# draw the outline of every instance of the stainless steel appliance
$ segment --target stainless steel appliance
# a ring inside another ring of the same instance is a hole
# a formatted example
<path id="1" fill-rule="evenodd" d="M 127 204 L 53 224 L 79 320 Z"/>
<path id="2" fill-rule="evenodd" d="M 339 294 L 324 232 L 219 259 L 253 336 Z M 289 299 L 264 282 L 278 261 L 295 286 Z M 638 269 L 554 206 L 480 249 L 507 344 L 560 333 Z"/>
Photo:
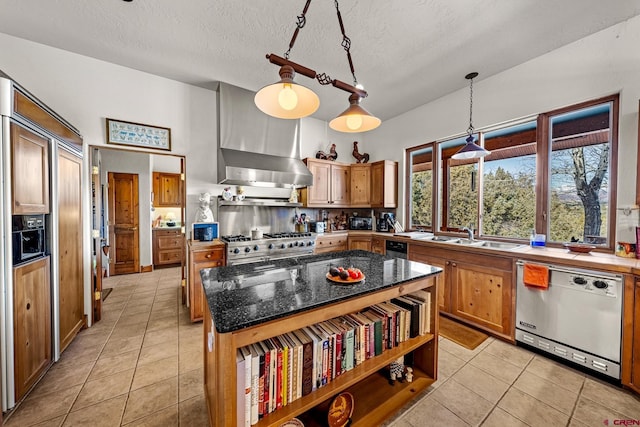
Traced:
<path id="1" fill-rule="evenodd" d="M 394 229 L 395 214 L 391 213 L 381 213 L 377 222 L 377 231 L 387 232 Z"/>
<path id="2" fill-rule="evenodd" d="M 389 240 L 386 240 L 386 255 L 389 256 L 399 258 L 407 259 L 407 243 Z"/>
<path id="3" fill-rule="evenodd" d="M 265 233 L 262 239 L 253 240 L 249 237 L 244 235 L 232 235 L 222 236 L 220 239 L 226 243 L 227 259 L 227 265 L 235 265 L 263 261 L 309 255 L 313 254 L 315 244 L 316 234 L 309 232 L 302 233 L 290 232 L 283 232 L 281 233 Z"/>
<path id="4" fill-rule="evenodd" d="M 612 378 L 620 379 L 622 304 L 622 276 L 602 272 L 549 265 L 549 285 L 547 289 L 541 289 L 524 285 L 523 275 L 525 261 L 517 261 L 516 341 L 517 341 Z"/>
<path id="5" fill-rule="evenodd" d="M 44 256 L 46 251 L 45 238 L 45 217 L 42 213 L 38 215 L 14 215 L 12 218 L 12 240 L 13 264 L 18 265 L 38 257 Z"/>
<path id="6" fill-rule="evenodd" d="M 354 217 L 349 217 L 349 230 L 372 230 L 372 219 L 368 217 Z"/>

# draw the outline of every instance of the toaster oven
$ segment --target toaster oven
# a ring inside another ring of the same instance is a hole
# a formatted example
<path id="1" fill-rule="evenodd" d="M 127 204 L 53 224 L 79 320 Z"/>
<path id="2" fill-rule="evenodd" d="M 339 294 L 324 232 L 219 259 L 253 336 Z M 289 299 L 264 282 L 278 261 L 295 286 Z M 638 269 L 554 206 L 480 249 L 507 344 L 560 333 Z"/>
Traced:
<path id="1" fill-rule="evenodd" d="M 372 219 L 368 217 L 349 217 L 349 230 L 372 230 Z"/>

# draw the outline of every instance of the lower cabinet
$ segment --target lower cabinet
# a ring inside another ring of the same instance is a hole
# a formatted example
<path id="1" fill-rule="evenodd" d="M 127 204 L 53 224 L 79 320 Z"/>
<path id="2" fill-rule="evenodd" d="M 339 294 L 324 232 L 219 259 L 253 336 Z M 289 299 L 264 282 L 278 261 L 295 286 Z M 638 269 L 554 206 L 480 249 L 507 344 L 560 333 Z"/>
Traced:
<path id="1" fill-rule="evenodd" d="M 371 235 L 363 236 L 355 235 L 357 236 L 348 236 L 348 250 L 359 250 L 372 251 L 372 239 Z"/>
<path id="2" fill-rule="evenodd" d="M 37 381 L 50 365 L 52 361 L 51 338 L 51 306 L 50 283 L 50 258 L 47 256 L 14 268 L 13 274 L 14 296 L 14 362 L 15 400 L 19 401 Z"/>
<path id="3" fill-rule="evenodd" d="M 334 234 L 329 233 L 320 235 L 317 236 L 315 245 L 315 249 L 314 253 L 318 254 L 330 252 L 343 251 L 348 249 L 348 237 L 347 233 L 338 233 Z"/>
<path id="4" fill-rule="evenodd" d="M 635 392 L 640 393 L 640 277 L 625 277 L 624 302 L 623 325 L 622 362 L 622 384 L 634 390 Z"/>
<path id="5" fill-rule="evenodd" d="M 385 255 L 386 251 L 386 240 L 383 238 L 375 236 L 372 236 L 371 241 L 371 251 L 378 254 Z"/>
<path id="6" fill-rule="evenodd" d="M 204 309 L 206 306 L 200 272 L 203 269 L 224 266 L 226 263 L 226 247 L 224 243 L 218 240 L 210 242 L 196 242 L 189 240 L 189 257 L 188 261 L 189 275 L 189 298 L 190 318 L 192 322 L 201 321 L 203 318 Z"/>
<path id="7" fill-rule="evenodd" d="M 183 260 L 184 252 L 184 239 L 180 229 L 170 230 L 153 230 L 153 266 L 161 266 L 181 264 Z"/>
<path id="8" fill-rule="evenodd" d="M 409 259 L 434 265 L 444 269 L 444 273 L 438 283 L 440 312 L 448 314 L 469 324 L 501 336 L 512 341 L 515 337 L 514 320 L 514 301 L 513 262 L 511 258 L 448 250 L 419 245 L 409 244 Z"/>

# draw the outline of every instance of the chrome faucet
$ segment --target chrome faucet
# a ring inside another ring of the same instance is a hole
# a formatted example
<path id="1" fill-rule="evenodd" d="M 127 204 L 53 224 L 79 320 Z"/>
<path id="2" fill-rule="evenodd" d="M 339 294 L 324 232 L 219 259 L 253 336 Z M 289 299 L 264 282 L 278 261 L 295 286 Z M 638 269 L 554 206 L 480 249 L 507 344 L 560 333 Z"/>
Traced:
<path id="1" fill-rule="evenodd" d="M 471 241 L 475 240 L 474 239 L 474 232 L 473 223 L 472 223 L 468 225 L 470 226 L 468 227 L 464 227 L 462 230 L 467 232 L 468 234 L 468 239 Z"/>

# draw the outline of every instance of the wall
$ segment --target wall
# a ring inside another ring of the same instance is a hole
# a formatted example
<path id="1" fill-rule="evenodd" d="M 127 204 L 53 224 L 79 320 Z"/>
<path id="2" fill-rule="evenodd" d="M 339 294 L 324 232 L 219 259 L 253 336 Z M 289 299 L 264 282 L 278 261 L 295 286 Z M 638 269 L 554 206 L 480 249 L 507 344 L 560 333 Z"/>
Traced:
<path id="1" fill-rule="evenodd" d="M 640 95 L 640 50 L 637 46 L 640 35 L 640 16 L 604 30 L 491 77 L 483 78 L 481 64 L 469 64 L 468 72 L 477 71 L 481 74 L 474 82 L 474 124 L 477 129 L 522 117 L 529 116 L 561 107 L 615 93 L 620 93 L 619 138 L 617 240 L 636 241 L 632 226 L 637 224 L 637 211 L 631 216 L 621 215 L 622 209 L 635 204 L 635 177 L 637 172 L 638 102 Z M 366 142 L 374 158 L 392 158 L 400 162 L 400 174 L 403 182 L 406 171 L 402 168 L 405 148 L 464 133 L 468 125 L 469 91 L 468 87 L 382 123 L 380 128 L 366 134 Z M 402 181 L 399 193 L 401 207 L 406 203 Z M 399 209 L 398 214 L 403 219 L 404 209 Z M 393 143 L 393 151 L 387 148 Z"/>

